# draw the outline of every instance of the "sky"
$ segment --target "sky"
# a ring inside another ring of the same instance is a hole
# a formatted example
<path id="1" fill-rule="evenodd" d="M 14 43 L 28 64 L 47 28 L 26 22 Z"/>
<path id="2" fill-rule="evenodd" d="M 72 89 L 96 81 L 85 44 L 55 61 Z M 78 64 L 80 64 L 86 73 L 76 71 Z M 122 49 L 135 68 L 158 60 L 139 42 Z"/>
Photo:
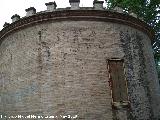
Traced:
<path id="1" fill-rule="evenodd" d="M 46 10 L 46 8 L 45 3 L 49 2 L 53 2 L 54 0 L 1 0 L 0 9 L 0 30 L 2 29 L 5 22 L 11 23 L 11 17 L 15 14 L 17 14 L 21 16 L 22 17 L 24 17 L 26 14 L 25 9 L 29 8 L 30 7 L 35 7 L 37 12 Z M 70 0 L 55 0 L 56 4 L 57 2 L 57 8 L 63 8 L 68 7 L 70 6 L 69 1 Z M 93 5 L 93 0 L 80 0 L 80 6 L 87 7 L 92 7 Z"/>

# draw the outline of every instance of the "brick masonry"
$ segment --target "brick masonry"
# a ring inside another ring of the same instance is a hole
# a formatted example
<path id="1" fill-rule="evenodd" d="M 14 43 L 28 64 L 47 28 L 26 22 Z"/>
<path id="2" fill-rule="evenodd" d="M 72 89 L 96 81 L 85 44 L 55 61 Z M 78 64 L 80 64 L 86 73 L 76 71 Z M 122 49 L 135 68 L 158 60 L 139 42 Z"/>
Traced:
<path id="1" fill-rule="evenodd" d="M 38 115 L 78 115 L 78 120 L 154 120 L 158 119 L 160 111 L 159 102 L 159 87 L 158 82 L 151 46 L 151 42 L 148 36 L 144 33 L 131 27 L 125 25 L 108 22 L 88 21 L 66 21 L 54 22 L 50 21 L 48 22 L 27 27 L 12 33 L 1 40 L 0 49 L 0 109 L 0 113 L 4 115 L 18 115 L 16 114 L 27 115 L 31 114 Z M 111 58 L 121 58 L 125 60 L 126 76 L 128 84 L 129 99 L 131 103 L 129 108 L 125 109 L 113 109 L 111 103 L 111 99 L 109 83 L 108 84 L 109 79 L 106 60 Z"/>

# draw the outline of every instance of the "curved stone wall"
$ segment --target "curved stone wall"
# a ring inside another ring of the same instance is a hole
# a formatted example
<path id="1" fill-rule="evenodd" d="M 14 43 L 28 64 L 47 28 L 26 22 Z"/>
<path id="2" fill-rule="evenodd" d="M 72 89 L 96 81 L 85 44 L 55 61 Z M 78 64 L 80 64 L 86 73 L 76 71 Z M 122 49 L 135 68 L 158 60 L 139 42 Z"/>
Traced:
<path id="1" fill-rule="evenodd" d="M 77 119 L 94 120 L 108 120 L 117 119 L 124 120 L 130 119 L 137 120 L 158 118 L 159 111 L 158 102 L 158 83 L 151 47 L 151 42 L 152 34 L 147 26 L 142 22 L 133 17 L 129 17 L 123 14 L 100 11 L 81 11 L 83 12 L 78 11 L 60 11 L 56 13 L 44 13 L 21 19 L 3 29 L 0 34 L 1 39 L 0 50 L 0 85 L 1 99 L 0 112 L 4 115 L 52 115 L 56 116 L 65 115 L 78 115 Z M 126 108 L 114 108 L 111 103 L 112 101 L 109 83 L 109 76 L 107 66 L 107 59 L 114 58 L 124 59 L 124 62 L 128 87 L 128 95 L 130 103 Z M 78 12 L 82 14 L 77 15 Z"/>

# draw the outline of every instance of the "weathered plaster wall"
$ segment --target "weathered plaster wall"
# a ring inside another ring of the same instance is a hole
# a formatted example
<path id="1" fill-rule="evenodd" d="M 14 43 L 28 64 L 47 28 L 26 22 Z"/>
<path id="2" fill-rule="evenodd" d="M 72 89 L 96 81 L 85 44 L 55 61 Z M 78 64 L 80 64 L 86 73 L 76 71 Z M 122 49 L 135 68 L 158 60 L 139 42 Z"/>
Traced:
<path id="1" fill-rule="evenodd" d="M 153 119 L 157 118 L 158 120 L 159 108 L 158 102 L 157 100 L 159 99 L 157 95 L 159 94 L 159 93 L 157 88 L 159 88 L 154 62 L 152 52 L 150 39 L 142 33 L 130 28 L 130 29 L 125 30 L 121 30 L 120 34 L 120 38 L 125 55 L 125 57 L 124 57 L 126 61 L 125 63 L 126 67 L 129 92 L 129 96 L 131 103 L 131 115 L 132 119 Z"/>
<path id="2" fill-rule="evenodd" d="M 118 119 L 125 120 L 129 119 L 138 120 L 143 119 L 148 120 L 154 117 L 154 113 L 158 116 L 156 105 L 159 102 L 153 102 L 154 98 L 158 92 L 153 92 L 157 90 L 156 81 L 157 77 L 155 72 L 150 43 L 148 37 L 139 31 L 126 26 L 112 23 L 89 21 L 63 21 L 59 22 L 50 22 L 29 27 L 16 32 L 10 35 L 4 39 L 0 46 L 0 83 L 1 99 L 0 112 L 7 115 L 16 114 L 29 115 L 27 114 L 42 115 L 78 115 L 78 119 L 93 120 L 107 120 Z M 126 73 L 127 81 L 128 79 L 129 98 L 131 102 L 131 107 L 126 109 L 113 110 L 111 104 L 111 99 L 110 90 L 108 82 L 107 62 L 105 61 L 110 58 L 125 58 Z"/>

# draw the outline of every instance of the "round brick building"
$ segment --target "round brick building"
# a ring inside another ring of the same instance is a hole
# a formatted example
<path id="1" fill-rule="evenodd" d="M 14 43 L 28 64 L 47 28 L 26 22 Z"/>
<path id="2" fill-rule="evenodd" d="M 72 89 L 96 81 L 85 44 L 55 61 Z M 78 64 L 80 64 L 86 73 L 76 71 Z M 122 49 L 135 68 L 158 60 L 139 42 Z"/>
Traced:
<path id="1" fill-rule="evenodd" d="M 44 119 L 48 116 L 60 120 L 66 116 L 70 119 L 87 120 L 155 120 L 160 116 L 159 99 L 159 86 L 151 45 L 153 34 L 152 30 L 142 21 L 134 16 L 129 15 L 122 13 L 121 9 L 117 8 L 111 12 L 102 7 L 103 2 L 98 1 L 94 3 L 94 8 L 79 8 L 79 1 L 70 0 L 71 7 L 63 9 L 56 9 L 56 2 L 46 3 L 47 10 L 42 12 L 36 13 L 36 9 L 32 7 L 25 10 L 27 13 L 25 17 L 21 18 L 17 15 L 12 16 L 12 24 L 5 24 L 0 34 L 0 66 L 0 111 L 1 115 L 4 119 L 20 115 L 20 119 L 24 119 L 30 115 L 36 119 Z"/>

